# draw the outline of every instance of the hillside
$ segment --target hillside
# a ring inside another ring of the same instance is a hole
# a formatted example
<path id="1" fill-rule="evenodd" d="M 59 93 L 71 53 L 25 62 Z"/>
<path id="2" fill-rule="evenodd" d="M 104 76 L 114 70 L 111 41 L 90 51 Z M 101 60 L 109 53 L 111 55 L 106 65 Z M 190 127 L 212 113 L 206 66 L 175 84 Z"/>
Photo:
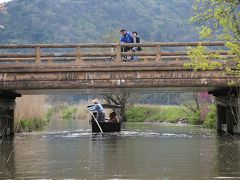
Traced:
<path id="1" fill-rule="evenodd" d="M 118 37 L 120 28 L 125 28 L 132 31 L 138 31 L 143 39 L 147 41 L 193 41 L 197 39 L 197 33 L 189 22 L 192 12 L 191 6 L 194 0 L 114 0 L 30 0 L 14 0 L 7 4 L 7 8 L 8 14 L 0 14 L 0 24 L 4 24 L 4 29 L 0 29 L 0 43 L 72 43 L 95 42 L 99 42 L 103 41 L 103 37 L 113 32 L 114 37 Z"/>

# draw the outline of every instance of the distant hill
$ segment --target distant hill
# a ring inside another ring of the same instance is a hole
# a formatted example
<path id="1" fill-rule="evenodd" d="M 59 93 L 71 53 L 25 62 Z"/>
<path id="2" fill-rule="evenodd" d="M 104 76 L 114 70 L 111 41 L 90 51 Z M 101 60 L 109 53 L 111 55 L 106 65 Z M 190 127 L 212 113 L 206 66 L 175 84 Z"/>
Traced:
<path id="1" fill-rule="evenodd" d="M 112 33 L 115 37 L 119 37 L 119 28 L 125 28 L 131 31 L 138 31 L 143 40 L 150 41 L 193 41 L 197 39 L 197 33 L 194 29 L 194 26 L 189 23 L 189 20 L 192 15 L 192 5 L 195 0 L 14 0 L 7 4 L 7 8 L 8 14 L 0 14 L 0 24 L 4 24 L 4 29 L 0 29 L 0 43 L 72 43 L 95 42 L 102 42 L 105 36 Z"/>

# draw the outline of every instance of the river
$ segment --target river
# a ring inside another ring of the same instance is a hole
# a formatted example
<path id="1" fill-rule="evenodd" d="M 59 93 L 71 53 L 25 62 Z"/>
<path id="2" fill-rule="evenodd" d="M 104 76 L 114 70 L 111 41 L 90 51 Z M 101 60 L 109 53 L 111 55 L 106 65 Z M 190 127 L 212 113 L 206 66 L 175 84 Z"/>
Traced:
<path id="1" fill-rule="evenodd" d="M 92 134 L 89 128 L 89 124 L 85 122 L 80 123 L 74 120 L 56 124 L 52 123 L 45 132 L 37 133 L 29 133 L 17 134 L 13 140 L 4 140 L 0 145 L 0 179 L 5 179 L 9 178 L 14 179 L 157 179 L 170 180 L 175 179 L 179 180 L 196 179 L 240 179 L 240 138 L 218 137 L 215 132 L 197 127 L 185 125 L 131 123 L 125 124 L 124 130 L 120 133 L 110 133 L 103 136 L 100 134 Z"/>

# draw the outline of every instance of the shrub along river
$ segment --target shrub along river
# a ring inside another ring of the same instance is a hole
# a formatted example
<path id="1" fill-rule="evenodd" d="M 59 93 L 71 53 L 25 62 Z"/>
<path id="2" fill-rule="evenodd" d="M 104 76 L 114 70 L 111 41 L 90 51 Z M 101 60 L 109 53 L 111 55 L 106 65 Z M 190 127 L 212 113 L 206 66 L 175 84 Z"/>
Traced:
<path id="1" fill-rule="evenodd" d="M 52 121 L 45 132 L 17 134 L 13 140 L 4 140 L 0 145 L 0 179 L 10 178 L 17 179 L 31 179 L 35 178 L 42 179 L 162 179 L 166 180 L 179 179 L 240 179 L 240 140 L 236 137 L 219 137 L 212 131 L 195 126 L 185 125 L 131 123 L 125 124 L 121 133 L 110 133 L 103 136 L 100 134 L 92 134 L 89 125 L 87 121 L 67 120 L 69 121 Z"/>

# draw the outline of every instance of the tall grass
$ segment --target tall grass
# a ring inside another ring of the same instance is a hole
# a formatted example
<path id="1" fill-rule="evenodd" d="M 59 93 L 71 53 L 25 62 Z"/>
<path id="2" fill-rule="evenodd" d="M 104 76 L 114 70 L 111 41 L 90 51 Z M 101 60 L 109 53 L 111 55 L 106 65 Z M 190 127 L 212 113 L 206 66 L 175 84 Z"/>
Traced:
<path id="1" fill-rule="evenodd" d="M 191 124 L 196 125 L 196 121 L 197 123 L 200 116 L 200 114 L 198 113 L 194 113 L 190 111 L 185 107 L 177 106 L 171 106 L 163 105 L 165 106 L 155 105 L 135 105 L 130 107 L 127 111 L 127 120 L 130 122 L 168 122 L 175 123 L 184 120 L 184 122 L 190 123 Z M 203 121 L 203 126 L 209 128 L 216 128 L 216 107 L 213 105 L 209 105 L 209 111 Z"/>
<path id="2" fill-rule="evenodd" d="M 87 109 L 86 110 L 87 105 L 92 104 L 90 103 L 81 103 L 77 105 L 70 105 L 66 103 L 64 104 L 59 104 L 55 105 L 49 109 L 48 108 L 48 112 L 45 116 L 51 119 L 52 117 L 59 118 L 64 120 L 68 120 L 75 119 L 84 120 L 89 119 L 90 114 L 89 113 Z"/>
<path id="3" fill-rule="evenodd" d="M 127 117 L 128 121 L 133 122 L 176 122 L 180 120 L 184 120 L 188 119 L 187 114 L 182 111 L 181 107 L 177 106 L 171 106 L 149 105 L 137 105 L 130 107 L 127 111 Z"/>
<path id="4" fill-rule="evenodd" d="M 29 131 L 38 130 L 42 129 L 47 122 L 48 121 L 45 116 L 47 113 L 49 108 L 45 100 L 46 100 L 47 96 L 41 95 L 25 95 L 16 99 L 16 104 L 14 118 L 15 116 L 15 128 L 17 132 L 22 131 Z"/>

